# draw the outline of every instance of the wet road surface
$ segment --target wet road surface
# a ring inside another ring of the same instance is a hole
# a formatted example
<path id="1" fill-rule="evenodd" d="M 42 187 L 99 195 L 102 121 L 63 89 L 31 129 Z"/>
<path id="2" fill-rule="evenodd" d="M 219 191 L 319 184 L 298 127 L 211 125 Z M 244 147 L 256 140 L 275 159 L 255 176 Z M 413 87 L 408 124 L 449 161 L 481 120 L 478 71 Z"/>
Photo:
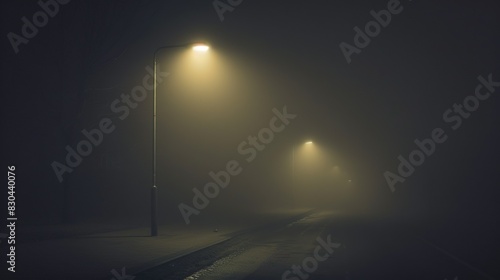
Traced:
<path id="1" fill-rule="evenodd" d="M 367 220 L 359 220 L 342 216 L 332 211 L 316 211 L 293 222 L 262 228 L 253 232 L 240 235 L 227 241 L 164 264 L 136 275 L 136 280 L 151 279 L 221 279 L 287 279 L 291 280 L 312 279 L 378 280 L 405 279 L 434 279 L 438 280 L 471 279 L 496 279 L 475 266 L 459 258 L 443 248 L 431 243 L 398 225 Z"/>

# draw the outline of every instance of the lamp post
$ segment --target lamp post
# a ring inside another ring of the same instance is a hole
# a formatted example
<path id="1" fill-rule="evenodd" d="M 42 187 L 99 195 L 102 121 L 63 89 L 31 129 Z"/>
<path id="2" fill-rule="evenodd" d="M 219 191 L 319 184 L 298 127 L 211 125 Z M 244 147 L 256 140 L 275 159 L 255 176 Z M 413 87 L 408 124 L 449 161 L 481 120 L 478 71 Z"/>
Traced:
<path id="1" fill-rule="evenodd" d="M 295 146 L 293 146 L 292 149 L 292 186 L 294 189 L 295 185 Z M 310 141 L 305 142 L 306 145 L 310 145 L 314 142 Z"/>
<path id="2" fill-rule="evenodd" d="M 157 75 L 157 56 L 159 52 L 166 49 L 177 48 L 181 48 L 192 47 L 193 51 L 204 52 L 208 50 L 209 46 L 205 44 L 201 43 L 189 43 L 185 44 L 164 46 L 157 48 L 154 53 L 154 63 L 153 78 L 154 82 L 153 91 L 153 167 L 151 197 L 151 236 L 158 236 L 158 217 L 157 213 L 158 203 L 158 190 L 156 185 L 157 157 L 156 159 L 157 141 Z"/>
<path id="3" fill-rule="evenodd" d="M 292 191 L 292 195 L 294 200 L 294 204 L 297 205 L 298 205 L 298 194 L 299 190 L 297 188 L 295 171 L 296 167 L 295 166 L 295 151 L 297 146 L 293 144 L 292 149 L 292 187 L 291 185 Z M 310 141 L 308 141 L 303 144 L 304 145 L 310 145 L 314 142 Z"/>

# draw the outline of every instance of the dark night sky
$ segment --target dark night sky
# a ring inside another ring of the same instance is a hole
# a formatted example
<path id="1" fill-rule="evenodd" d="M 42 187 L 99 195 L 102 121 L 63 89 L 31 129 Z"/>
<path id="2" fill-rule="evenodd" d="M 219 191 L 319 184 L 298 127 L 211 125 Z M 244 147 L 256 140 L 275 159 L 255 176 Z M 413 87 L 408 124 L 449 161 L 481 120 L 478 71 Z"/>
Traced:
<path id="1" fill-rule="evenodd" d="M 238 144 L 268 125 L 273 109 L 286 107 L 298 117 L 265 148 L 253 162 L 242 164 L 243 170 L 197 219 L 202 220 L 236 211 L 253 211 L 286 205 L 291 149 L 311 138 L 327 155 L 329 165 L 339 164 L 356 183 L 357 193 L 356 207 L 374 213 L 433 220 L 436 224 L 457 217 L 477 226 L 490 223 L 498 209 L 499 105 L 498 88 L 456 131 L 443 121 L 443 112 L 473 93 L 480 75 L 500 80 L 498 27 L 500 7 L 496 1 L 401 1 L 402 11 L 392 16 L 390 23 L 348 64 L 339 47 L 341 41 L 353 45 L 354 27 L 364 27 L 372 18 L 369 11 L 386 9 L 388 1 L 244 1 L 231 12 L 225 12 L 222 23 L 211 1 L 72 1 L 67 4 L 15 54 L 6 35 L 11 31 L 20 35 L 23 15 L 30 19 L 40 8 L 36 1 L 10 1 L 2 10 L 3 43 L 2 62 L 3 95 L 2 110 L 3 166 L 14 164 L 18 167 L 19 210 L 29 223 L 60 223 L 65 188 L 69 200 L 71 221 L 100 219 L 147 221 L 151 176 L 152 122 L 152 93 L 123 121 L 110 110 L 110 103 L 141 83 L 155 49 L 161 46 L 202 40 L 210 43 L 209 78 L 171 66 L 180 64 L 181 51 L 173 51 L 161 56 L 171 68 L 167 69 L 171 74 L 159 88 L 158 111 L 158 172 L 162 219 L 180 221 L 177 204 L 191 201 L 193 187 L 201 187 L 210 180 L 208 172 L 221 170 L 230 159 L 245 160 L 237 151 Z M 51 167 L 53 161 L 64 162 L 66 145 L 75 146 L 82 138 L 81 130 L 95 128 L 103 117 L 110 117 L 116 127 L 91 154 L 60 184 Z M 385 171 L 397 172 L 398 155 L 406 156 L 415 148 L 414 139 L 428 138 L 436 127 L 442 127 L 449 137 L 413 174 L 392 193 L 383 175 Z"/>

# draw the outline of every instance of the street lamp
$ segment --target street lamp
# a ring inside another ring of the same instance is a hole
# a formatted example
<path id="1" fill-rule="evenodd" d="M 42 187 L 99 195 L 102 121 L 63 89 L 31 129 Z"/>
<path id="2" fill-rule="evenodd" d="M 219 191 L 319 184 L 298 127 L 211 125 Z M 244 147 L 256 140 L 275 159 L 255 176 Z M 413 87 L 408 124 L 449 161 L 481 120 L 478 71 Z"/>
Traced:
<path id="1" fill-rule="evenodd" d="M 201 52 L 205 52 L 209 50 L 209 46 L 205 44 L 197 43 L 198 44 L 194 44 L 192 48 L 194 51 Z"/>
<path id="2" fill-rule="evenodd" d="M 333 166 L 333 171 L 334 175 L 339 175 L 340 171 L 340 167 L 338 165 L 334 165 L 336 166 Z"/>
<path id="3" fill-rule="evenodd" d="M 293 146 L 292 149 L 292 187 L 295 187 L 295 146 Z M 314 143 L 312 141 L 308 141 L 304 143 L 307 145 L 310 145 Z"/>
<path id="4" fill-rule="evenodd" d="M 158 206 L 157 202 L 158 194 L 158 190 L 156 184 L 156 177 L 157 165 L 156 154 L 157 146 L 156 142 L 157 136 L 157 73 L 157 56 L 159 52 L 165 49 L 178 48 L 183 48 L 192 47 L 192 50 L 198 52 L 204 52 L 208 51 L 209 47 L 207 44 L 201 43 L 189 43 L 185 44 L 164 46 L 157 48 L 154 53 L 154 70 L 153 77 L 154 81 L 153 94 L 153 175 L 153 179 L 151 193 L 151 236 L 158 236 L 158 219 L 157 210 Z"/>

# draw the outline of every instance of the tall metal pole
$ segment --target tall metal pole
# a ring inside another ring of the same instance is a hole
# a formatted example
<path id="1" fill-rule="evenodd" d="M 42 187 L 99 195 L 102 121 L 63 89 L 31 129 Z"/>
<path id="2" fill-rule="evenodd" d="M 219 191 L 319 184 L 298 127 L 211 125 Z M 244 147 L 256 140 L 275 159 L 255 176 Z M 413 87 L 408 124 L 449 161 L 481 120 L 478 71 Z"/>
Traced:
<path id="1" fill-rule="evenodd" d="M 292 188 L 294 188 L 295 184 L 295 148 L 293 145 L 292 150 Z"/>
<path id="2" fill-rule="evenodd" d="M 154 69 L 153 78 L 154 82 L 153 99 L 153 179 L 151 193 L 151 236 L 158 236 L 157 201 L 158 192 L 156 184 L 156 175 L 157 167 L 156 152 L 157 146 L 156 148 L 157 126 L 157 100 L 156 102 L 157 94 L 157 53 L 155 50 L 154 57 Z"/>
<path id="3" fill-rule="evenodd" d="M 184 44 L 165 46 L 156 49 L 154 53 L 153 76 L 154 83 L 153 90 L 153 172 L 153 176 L 151 194 L 151 236 L 158 236 L 158 189 L 156 185 L 157 163 L 157 154 L 156 156 L 157 148 L 157 66 L 157 56 L 158 52 L 164 49 L 175 48 L 182 48 L 190 46 L 197 44 L 198 43 L 188 43 Z"/>

